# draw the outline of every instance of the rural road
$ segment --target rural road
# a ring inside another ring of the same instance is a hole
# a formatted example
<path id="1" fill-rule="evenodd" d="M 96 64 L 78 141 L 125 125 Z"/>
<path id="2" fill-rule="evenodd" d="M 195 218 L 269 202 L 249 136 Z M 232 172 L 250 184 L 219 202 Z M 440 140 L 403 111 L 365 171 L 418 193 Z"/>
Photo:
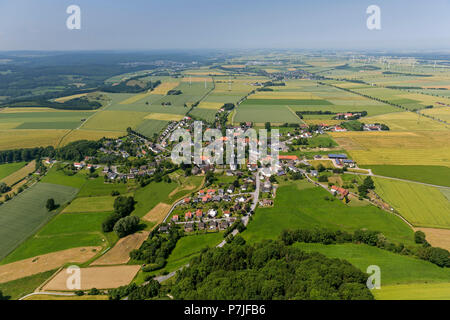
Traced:
<path id="1" fill-rule="evenodd" d="M 75 293 L 67 293 L 49 292 L 35 292 L 26 295 L 18 299 L 20 300 L 24 300 L 29 297 L 31 296 L 38 295 L 45 295 L 62 296 L 75 296 Z"/>
<path id="2" fill-rule="evenodd" d="M 355 172 L 351 172 L 347 171 L 346 173 L 357 175 L 370 176 L 382 178 L 399 181 L 411 183 L 414 183 L 426 186 L 434 187 L 439 188 L 450 189 L 450 187 L 438 185 L 430 184 L 416 181 L 398 178 L 384 176 L 378 175 L 372 173 L 368 174 L 359 173 Z"/>

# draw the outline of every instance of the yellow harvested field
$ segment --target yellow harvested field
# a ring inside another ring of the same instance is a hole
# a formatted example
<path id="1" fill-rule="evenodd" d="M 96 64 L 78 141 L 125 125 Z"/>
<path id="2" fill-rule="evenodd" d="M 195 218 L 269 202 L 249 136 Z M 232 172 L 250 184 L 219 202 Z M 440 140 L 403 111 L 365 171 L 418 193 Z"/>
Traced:
<path id="1" fill-rule="evenodd" d="M 224 103 L 216 102 L 212 102 L 202 101 L 198 106 L 197 108 L 206 109 L 218 110 L 219 109 L 224 105 Z"/>
<path id="2" fill-rule="evenodd" d="M 0 110 L 0 113 L 25 113 L 34 112 L 32 113 L 39 112 L 50 112 L 48 111 L 55 112 L 70 112 L 72 111 L 68 111 L 55 109 L 44 107 L 24 107 L 20 108 L 5 108 Z"/>
<path id="3" fill-rule="evenodd" d="M 0 150 L 8 150 L 13 149 L 28 148 L 52 146 L 57 146 L 62 137 L 71 130 L 55 129 L 40 129 L 42 130 L 34 129 L 23 129 L 21 130 L 0 130 Z"/>
<path id="4" fill-rule="evenodd" d="M 421 110 L 421 113 L 431 116 L 437 119 L 443 120 L 449 122 L 450 122 L 450 107 L 441 107 L 437 108 L 427 109 Z"/>
<path id="5" fill-rule="evenodd" d="M 77 300 L 109 300 L 109 296 L 105 295 L 91 295 L 75 296 L 77 295 L 69 296 L 51 295 L 47 294 L 41 294 L 37 295 L 34 295 L 30 296 L 23 300 L 45 301 L 58 301 L 63 300 L 61 301 L 70 300 L 68 301 Z"/>
<path id="6" fill-rule="evenodd" d="M 109 265 L 113 265 L 126 264 L 130 259 L 129 255 L 132 250 L 137 249 L 141 246 L 143 242 L 147 239 L 150 233 L 149 231 L 143 231 L 132 234 L 120 239 L 114 246 L 114 247 L 107 252 L 102 256 L 91 264 L 91 266 Z"/>
<path id="7" fill-rule="evenodd" d="M 35 170 L 36 166 L 36 162 L 37 161 L 33 160 L 25 166 L 17 171 L 6 177 L 0 181 L 5 183 L 9 186 L 11 186 L 18 182 L 26 177 Z"/>
<path id="8" fill-rule="evenodd" d="M 247 66 L 240 64 L 236 64 L 234 65 L 222 65 L 223 68 L 231 69 L 244 68 Z"/>
<path id="9" fill-rule="evenodd" d="M 134 128 L 144 120 L 144 117 L 148 115 L 148 112 L 130 111 L 115 111 L 105 110 L 97 113 L 84 123 L 84 125 L 80 128 L 88 130 L 113 131 L 118 131 L 125 132 L 128 127 Z"/>
<path id="10" fill-rule="evenodd" d="M 424 94 L 416 93 L 407 93 L 409 94 L 405 94 L 397 95 L 397 97 L 408 99 L 416 100 L 423 104 L 435 104 L 438 102 L 442 102 L 448 104 L 450 104 L 450 100 L 449 98 L 437 97 Z"/>
<path id="11" fill-rule="evenodd" d="M 0 130 L 5 130 L 14 129 L 23 123 L 24 122 L 7 122 L 5 123 L 0 123 Z"/>
<path id="12" fill-rule="evenodd" d="M 171 114 L 167 113 L 152 113 L 144 117 L 144 119 L 163 120 L 166 121 L 179 121 L 183 119 L 184 117 L 184 115 Z"/>
<path id="13" fill-rule="evenodd" d="M 447 141 L 450 141 L 450 131 L 427 131 L 405 132 L 336 132 L 330 133 L 338 144 L 349 152 L 353 159 L 357 161 L 360 165 L 380 164 L 403 165 L 431 165 L 450 166 L 450 146 Z"/>
<path id="14" fill-rule="evenodd" d="M 197 71 L 193 70 L 195 71 L 189 71 L 184 74 L 188 75 L 203 76 L 224 75 L 225 75 L 225 73 L 217 71 L 213 71 L 213 70 L 210 71 L 206 70 L 202 71 L 198 70 Z"/>
<path id="15" fill-rule="evenodd" d="M 151 94 L 155 95 L 159 94 L 160 95 L 166 95 L 168 91 L 169 91 L 175 88 L 179 85 L 179 82 L 163 82 L 163 83 L 156 87 L 151 93 Z"/>
<path id="16" fill-rule="evenodd" d="M 91 130 L 77 129 L 79 130 L 74 130 L 71 132 L 66 136 L 65 136 L 61 142 L 61 146 L 63 146 L 75 141 L 82 140 L 98 140 L 104 137 L 111 138 L 117 138 L 123 135 L 123 132 L 115 131 L 109 131 Z"/>
<path id="17" fill-rule="evenodd" d="M 343 121 L 342 120 L 338 120 L 320 119 L 303 119 L 304 122 L 308 124 L 321 124 L 334 125 L 339 124 Z"/>
<path id="18" fill-rule="evenodd" d="M 73 95 L 62 97 L 55 99 L 56 102 L 65 102 L 73 99 L 82 97 L 87 95 L 87 93 L 82 93 L 84 94 L 79 94 Z"/>
<path id="19" fill-rule="evenodd" d="M 145 93 L 135 94 L 135 95 L 124 100 L 119 103 L 119 104 L 126 105 L 136 103 L 136 102 L 149 96 L 153 93 L 150 90 Z"/>
<path id="20" fill-rule="evenodd" d="M 67 263 L 83 263 L 94 257 L 101 249 L 101 247 L 79 247 L 47 254 L 23 260 L 0 266 L 0 283 L 8 282 L 14 280 L 19 279 L 40 273 L 52 270 L 62 266 Z"/>
<path id="21" fill-rule="evenodd" d="M 428 118 L 424 117 L 412 112 L 395 112 L 376 116 L 363 118 L 361 122 L 368 123 L 384 123 L 389 127 L 391 131 L 418 131 L 427 130 L 435 131 L 446 130 L 450 129 L 450 125 L 446 125 Z"/>
<path id="22" fill-rule="evenodd" d="M 432 246 L 437 247 L 443 248 L 450 251 L 450 229 L 446 229 L 426 228 L 415 228 L 415 231 L 419 230 L 425 233 L 427 242 L 429 242 Z"/>
<path id="23" fill-rule="evenodd" d="M 276 73 L 281 71 L 277 69 L 267 68 L 269 69 L 264 69 L 265 72 L 270 73 Z"/>
<path id="24" fill-rule="evenodd" d="M 212 82 L 212 78 L 210 77 L 195 77 L 187 76 L 189 77 L 184 77 L 182 81 L 185 82 Z"/>
<path id="25" fill-rule="evenodd" d="M 141 267 L 138 265 L 126 265 L 122 266 L 115 266 L 80 268 L 81 284 L 81 290 L 89 290 L 93 288 L 102 289 L 110 289 L 115 288 L 129 284 L 133 279 Z M 68 273 L 66 269 L 62 269 L 56 276 L 43 286 L 42 291 L 74 291 L 76 290 L 70 290 L 67 286 L 67 282 L 72 274 Z"/>
<path id="26" fill-rule="evenodd" d="M 249 99 L 290 99 L 299 100 L 303 99 L 312 100 L 320 100 L 321 98 L 311 93 L 307 92 L 291 92 L 273 91 L 269 91 L 267 92 L 259 92 L 253 95 L 249 96 Z"/>
<path id="27" fill-rule="evenodd" d="M 163 203 L 159 203 L 142 218 L 143 220 L 151 222 L 161 223 L 164 219 L 170 210 L 171 206 L 169 204 Z"/>

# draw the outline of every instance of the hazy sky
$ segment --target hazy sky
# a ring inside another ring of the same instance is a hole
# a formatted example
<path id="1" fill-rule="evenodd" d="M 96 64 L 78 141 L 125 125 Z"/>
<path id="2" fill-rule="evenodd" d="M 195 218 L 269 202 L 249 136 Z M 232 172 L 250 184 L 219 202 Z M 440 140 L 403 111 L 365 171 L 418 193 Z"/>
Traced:
<path id="1" fill-rule="evenodd" d="M 450 0 L 352 0 L 313 0 L 307 1 L 295 0 L 128 0 L 0 0 L 0 50 L 52 50 L 149 49 L 254 48 L 286 48 L 377 49 L 450 49 Z M 371 3 L 381 7 L 381 30 L 368 30 L 366 26 L 366 9 Z M 81 30 L 68 30 L 66 26 L 66 8 L 73 4 L 81 7 Z"/>

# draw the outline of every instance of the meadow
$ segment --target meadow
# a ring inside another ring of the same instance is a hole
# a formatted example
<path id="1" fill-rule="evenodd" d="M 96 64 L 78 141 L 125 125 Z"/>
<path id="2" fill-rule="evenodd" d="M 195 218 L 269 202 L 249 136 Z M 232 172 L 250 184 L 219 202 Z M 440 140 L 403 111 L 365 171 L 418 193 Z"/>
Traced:
<path id="1" fill-rule="evenodd" d="M 48 212 L 45 206 L 48 198 L 53 198 L 58 205 L 62 206 L 74 198 L 78 190 L 74 188 L 45 183 L 38 183 L 23 192 L 9 201 L 0 206 L 0 224 L 2 228 L 0 232 L 0 259 L 2 259 L 22 242 L 33 234 L 48 221 L 57 212 Z"/>
<path id="2" fill-rule="evenodd" d="M 145 120 L 139 125 L 135 128 L 135 130 L 146 137 L 150 137 L 149 138 L 153 137 L 153 135 L 158 133 L 167 126 L 169 122 L 168 121 L 158 120 L 153 120 L 155 119 L 147 120 L 149 119 Z"/>
<path id="3" fill-rule="evenodd" d="M 417 165 L 450 166 L 450 160 L 448 156 L 450 153 L 450 146 L 447 145 L 450 138 L 450 130 L 445 131 L 437 131 L 391 132 L 332 132 L 331 134 L 335 141 L 343 148 L 347 150 L 355 161 L 360 165 Z"/>
<path id="4" fill-rule="evenodd" d="M 70 176 L 65 174 L 62 170 L 58 170 L 57 166 L 53 166 L 48 172 L 41 180 L 41 182 L 59 185 L 66 186 L 74 188 L 81 189 L 87 181 L 87 177 L 84 173 L 79 172 L 74 175 Z"/>
<path id="5" fill-rule="evenodd" d="M 213 233 L 209 233 L 193 235 L 190 235 L 183 237 L 178 241 L 176 246 L 170 255 L 167 260 L 167 264 L 164 269 L 164 270 L 169 272 L 173 271 L 186 264 L 193 258 L 199 254 L 201 250 L 207 247 L 213 247 L 219 244 L 223 239 L 223 232 L 215 232 Z"/>
<path id="6" fill-rule="evenodd" d="M 430 184 L 450 187 L 450 167 L 443 166 L 403 165 L 372 165 L 364 167 L 370 168 L 374 174 L 382 176 L 392 177 L 402 179 L 414 181 Z"/>
<path id="7" fill-rule="evenodd" d="M 56 272 L 56 270 L 53 270 L 41 273 L 31 276 L 16 280 L 4 283 L 0 283 L 0 291 L 2 291 L 5 296 L 9 296 L 11 300 L 16 300 L 30 293 L 34 292 L 35 289 L 42 284 Z"/>
<path id="8" fill-rule="evenodd" d="M 78 197 L 71 202 L 64 210 L 63 213 L 69 213 L 90 212 L 94 212 L 113 211 L 113 206 L 115 197 L 109 196 L 100 196 L 96 197 Z"/>
<path id="9" fill-rule="evenodd" d="M 435 228 L 450 228 L 450 203 L 438 188 L 422 185 L 417 183 L 398 181 L 375 177 L 374 180 L 376 188 L 376 193 L 393 207 L 406 219 L 415 226 Z"/>
<path id="10" fill-rule="evenodd" d="M 135 210 L 132 214 L 139 217 L 143 217 L 154 207 L 159 203 L 162 202 L 166 203 L 169 199 L 169 195 L 179 184 L 175 182 L 168 183 L 164 182 L 151 182 L 150 184 L 143 188 L 138 189 L 135 193 L 134 197 L 136 201 Z"/>
<path id="11" fill-rule="evenodd" d="M 373 293 L 376 300 L 448 300 L 450 295 L 450 283 L 414 283 L 412 284 L 390 285 L 386 286 L 382 286 L 381 290 L 375 290 Z"/>
<path id="12" fill-rule="evenodd" d="M 133 187 L 131 183 L 105 183 L 103 177 L 99 177 L 94 179 L 88 179 L 82 186 L 79 193 L 78 192 L 78 197 L 91 197 L 106 196 L 110 196 L 112 191 L 117 191 L 121 194 L 125 194 L 129 192 Z"/>
<path id="13" fill-rule="evenodd" d="M 292 245 L 308 252 L 319 252 L 327 256 L 334 258 L 345 259 L 365 273 L 368 266 L 373 265 L 379 266 L 381 270 L 381 291 L 385 285 L 392 285 L 412 283 L 447 283 L 449 286 L 450 270 L 445 268 L 441 268 L 429 262 L 413 257 L 396 254 L 379 248 L 361 244 L 344 244 L 328 245 L 309 243 L 296 243 Z M 400 292 L 404 294 L 408 292 Z"/>
<path id="14" fill-rule="evenodd" d="M 412 132 L 419 131 L 442 131 L 449 130 L 450 126 L 419 115 L 420 114 L 409 112 L 398 112 L 394 113 L 385 114 L 371 117 L 366 117 L 361 120 L 362 122 L 371 124 L 372 123 L 382 123 L 387 125 L 390 129 L 390 131 L 408 131 Z"/>
<path id="15" fill-rule="evenodd" d="M 27 164 L 24 162 L 14 162 L 16 163 L 12 163 L 4 164 L 0 165 L 0 181 L 5 178 L 9 176 L 13 173 L 24 167 Z"/>
<path id="16" fill-rule="evenodd" d="M 252 221 L 242 235 L 247 241 L 254 242 L 266 239 L 276 239 L 284 229 L 307 228 L 324 228 L 349 231 L 365 228 L 382 232 L 387 238 L 393 241 L 409 244 L 413 244 L 413 231 L 399 218 L 383 211 L 374 206 L 352 207 L 336 199 L 332 201 L 325 199 L 331 195 L 321 188 L 317 187 L 306 181 L 302 181 L 278 187 L 274 208 L 257 208 Z"/>

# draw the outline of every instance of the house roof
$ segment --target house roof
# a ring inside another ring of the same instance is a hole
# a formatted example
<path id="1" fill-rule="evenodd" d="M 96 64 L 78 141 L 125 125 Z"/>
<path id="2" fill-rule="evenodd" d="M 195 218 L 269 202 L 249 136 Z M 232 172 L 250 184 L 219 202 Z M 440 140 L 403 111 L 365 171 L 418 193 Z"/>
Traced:
<path id="1" fill-rule="evenodd" d="M 298 156 L 294 155 L 280 155 L 278 156 L 279 160 L 298 160 Z"/>

